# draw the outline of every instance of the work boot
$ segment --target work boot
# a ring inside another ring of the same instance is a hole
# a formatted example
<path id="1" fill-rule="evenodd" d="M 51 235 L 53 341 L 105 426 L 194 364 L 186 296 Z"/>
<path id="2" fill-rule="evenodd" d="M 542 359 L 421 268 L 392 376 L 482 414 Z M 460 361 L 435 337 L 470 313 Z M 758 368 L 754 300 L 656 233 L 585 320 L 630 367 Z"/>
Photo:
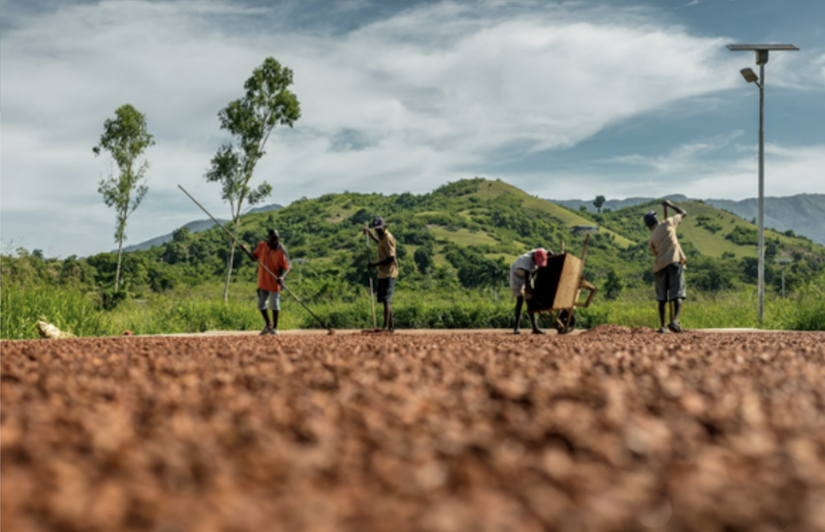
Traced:
<path id="1" fill-rule="evenodd" d="M 683 330 L 681 324 L 677 321 L 672 321 L 668 326 L 668 328 L 672 331 L 677 333 L 681 333 Z"/>
<path id="2" fill-rule="evenodd" d="M 668 328 L 663 326 L 657 332 L 662 334 L 669 333 L 670 331 Z"/>

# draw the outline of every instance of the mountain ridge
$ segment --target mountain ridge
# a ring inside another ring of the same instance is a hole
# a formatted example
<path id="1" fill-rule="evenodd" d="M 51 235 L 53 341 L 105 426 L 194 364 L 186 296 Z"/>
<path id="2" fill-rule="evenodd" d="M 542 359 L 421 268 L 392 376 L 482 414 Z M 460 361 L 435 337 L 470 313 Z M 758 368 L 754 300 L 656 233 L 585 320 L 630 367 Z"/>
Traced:
<path id="1" fill-rule="evenodd" d="M 160 246 L 172 240 L 175 231 L 186 228 L 192 233 L 198 233 L 212 228 L 216 225 L 211 219 L 197 220 L 189 222 L 177 228 L 171 232 L 163 235 L 146 240 L 137 244 L 125 246 L 122 251 L 127 252 L 141 250 L 147 250 L 154 246 Z M 284 207 L 279 204 L 270 204 L 260 207 L 250 209 L 244 214 L 268 212 L 277 210 Z M 229 221 L 222 219 L 217 219 L 221 224 L 225 224 Z"/>
<path id="2" fill-rule="evenodd" d="M 825 194 L 808 194 L 804 193 L 791 196 L 770 196 L 765 198 L 765 227 L 775 229 L 780 232 L 792 231 L 796 234 L 805 236 L 820 244 L 825 245 Z M 698 201 L 732 213 L 747 221 L 755 219 L 757 215 L 757 198 L 749 198 L 742 200 L 712 199 L 702 199 L 690 198 L 682 194 L 671 194 L 662 196 L 675 202 Z M 651 197 L 633 197 L 620 200 L 606 200 L 601 210 L 609 209 L 613 211 L 646 203 L 658 199 Z M 574 210 L 579 210 L 583 204 L 589 213 L 597 213 L 592 201 L 578 200 L 547 200 Z"/>

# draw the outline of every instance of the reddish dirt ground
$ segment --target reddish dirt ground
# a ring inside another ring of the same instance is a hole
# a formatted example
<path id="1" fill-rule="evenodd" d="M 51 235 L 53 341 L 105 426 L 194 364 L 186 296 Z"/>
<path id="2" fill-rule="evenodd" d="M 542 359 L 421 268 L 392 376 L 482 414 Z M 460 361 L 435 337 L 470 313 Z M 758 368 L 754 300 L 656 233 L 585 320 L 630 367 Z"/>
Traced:
<path id="1" fill-rule="evenodd" d="M 825 531 L 825 333 L 693 333 L 662 335 L 608 325 L 572 337 L 444 334 L 173 338 L 124 338 L 2 342 L 0 468 L 2 479 L 0 527 L 5 531 L 153 531 L 352 530 L 421 531 L 506 530 L 611 531 L 640 530 L 707 531 Z"/>

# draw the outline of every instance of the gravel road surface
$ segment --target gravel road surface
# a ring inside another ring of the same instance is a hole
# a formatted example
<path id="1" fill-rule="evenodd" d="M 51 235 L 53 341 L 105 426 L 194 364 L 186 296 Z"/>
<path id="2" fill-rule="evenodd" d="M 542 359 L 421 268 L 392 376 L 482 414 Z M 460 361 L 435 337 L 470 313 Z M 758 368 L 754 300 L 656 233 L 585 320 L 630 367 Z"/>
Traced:
<path id="1" fill-rule="evenodd" d="M 561 531 L 825 531 L 825 333 L 688 333 L 656 336 L 650 330 L 605 326 L 573 336 L 481 334 L 216 336 L 202 337 L 148 337 L 2 342 L 0 362 L 0 525 L 4 531 L 364 531 L 556 530 Z"/>

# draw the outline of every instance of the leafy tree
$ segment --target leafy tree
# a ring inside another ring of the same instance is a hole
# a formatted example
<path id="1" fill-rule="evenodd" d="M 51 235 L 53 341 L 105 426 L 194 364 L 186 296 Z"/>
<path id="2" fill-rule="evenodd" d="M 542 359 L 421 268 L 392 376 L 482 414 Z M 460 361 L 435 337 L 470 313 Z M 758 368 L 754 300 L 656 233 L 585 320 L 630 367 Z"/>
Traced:
<path id="1" fill-rule="evenodd" d="M 138 207 L 149 189 L 142 181 L 149 166 L 146 160 L 138 165 L 138 160 L 146 149 L 155 144 L 152 135 L 147 132 L 145 116 L 128 103 L 115 110 L 115 119 L 107 119 L 104 123 L 104 131 L 97 146 L 92 149 L 96 156 L 103 150 L 109 152 L 119 169 L 119 176 L 111 175 L 106 179 L 100 181 L 98 190 L 103 196 L 105 204 L 109 207 L 114 207 L 116 214 L 115 240 L 118 244 L 117 267 L 114 282 L 114 290 L 117 291 L 119 287 L 123 243 L 127 219 Z"/>
<path id="2" fill-rule="evenodd" d="M 433 249 L 427 246 L 422 246 L 416 250 L 413 257 L 420 274 L 426 274 L 433 265 Z"/>
<path id="3" fill-rule="evenodd" d="M 298 99 L 288 88 L 293 82 L 293 72 L 269 56 L 244 84 L 246 92 L 244 96 L 231 102 L 218 113 L 222 129 L 228 130 L 236 142 L 223 144 L 211 161 L 211 166 L 205 175 L 206 181 L 222 183 L 222 199 L 229 203 L 235 232 L 237 234 L 244 204 L 255 205 L 271 194 L 272 188 L 266 181 L 253 190 L 249 184 L 257 164 L 266 152 L 264 148 L 274 128 L 279 125 L 293 126 L 294 122 L 300 118 L 300 107 Z M 227 301 L 236 244 L 233 239 L 227 261 L 224 301 Z"/>
<path id="4" fill-rule="evenodd" d="M 604 196 L 602 195 L 598 195 L 595 199 L 593 203 L 593 204 L 597 209 L 600 214 L 601 212 L 601 208 L 605 202 L 606 200 Z"/>
<path id="5" fill-rule="evenodd" d="M 187 227 L 182 227 L 173 231 L 172 236 L 172 241 L 182 243 L 189 241 L 191 236 L 191 230 Z"/>
<path id="6" fill-rule="evenodd" d="M 715 260 L 708 258 L 701 265 L 696 268 L 697 271 L 690 283 L 702 291 L 714 292 L 731 289 L 733 285 L 730 274 L 726 269 Z"/>
<path id="7" fill-rule="evenodd" d="M 613 300 L 620 294 L 624 287 L 624 283 L 618 274 L 611 268 L 608 272 L 607 279 L 604 288 L 607 299 Z"/>

